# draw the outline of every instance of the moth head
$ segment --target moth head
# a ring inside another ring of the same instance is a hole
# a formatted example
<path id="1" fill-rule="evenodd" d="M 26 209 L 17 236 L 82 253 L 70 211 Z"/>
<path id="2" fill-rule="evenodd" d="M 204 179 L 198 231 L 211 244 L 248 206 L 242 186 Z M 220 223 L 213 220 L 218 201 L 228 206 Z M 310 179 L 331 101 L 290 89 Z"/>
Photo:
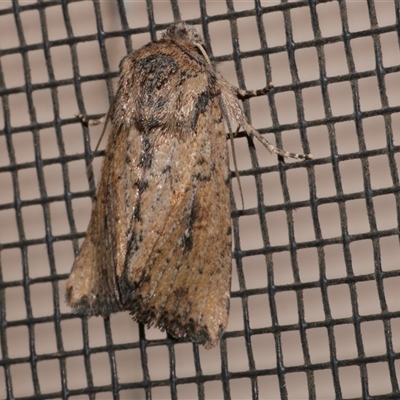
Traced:
<path id="1" fill-rule="evenodd" d="M 163 36 L 163 38 L 171 40 L 175 40 L 188 42 L 195 45 L 204 45 L 203 39 L 197 29 L 193 26 L 189 25 L 184 22 L 178 22 L 180 23 L 173 24 L 169 26 Z"/>
<path id="2" fill-rule="evenodd" d="M 211 65 L 211 62 L 204 47 L 204 43 L 203 39 L 197 29 L 193 26 L 187 24 L 183 22 L 181 22 L 174 24 L 170 25 L 162 37 L 167 40 L 182 41 L 194 46 L 198 48 L 198 51 L 202 54 L 205 59 L 207 63 Z"/>

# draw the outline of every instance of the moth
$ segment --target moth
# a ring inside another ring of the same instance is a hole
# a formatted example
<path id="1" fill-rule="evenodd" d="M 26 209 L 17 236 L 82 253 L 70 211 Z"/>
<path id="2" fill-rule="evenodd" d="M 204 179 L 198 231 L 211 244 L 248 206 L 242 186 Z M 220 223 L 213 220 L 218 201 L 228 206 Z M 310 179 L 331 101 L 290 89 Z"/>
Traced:
<path id="1" fill-rule="evenodd" d="M 208 348 L 216 346 L 225 330 L 228 320 L 230 294 L 232 245 L 230 207 L 230 178 L 227 141 L 223 121 L 224 114 L 250 135 L 256 136 L 272 153 L 304 159 L 312 157 L 287 153 L 271 145 L 249 124 L 238 100 L 263 93 L 267 91 L 248 92 L 232 86 L 215 69 L 208 58 L 201 35 L 193 26 L 180 22 L 170 26 L 160 40 L 148 44 L 125 57 L 121 62 L 116 94 L 108 113 L 111 128 L 87 232 L 66 284 L 66 302 L 78 314 L 107 316 L 121 310 L 129 310 L 134 319 L 148 326 L 156 326 L 177 338 L 185 337 Z"/>

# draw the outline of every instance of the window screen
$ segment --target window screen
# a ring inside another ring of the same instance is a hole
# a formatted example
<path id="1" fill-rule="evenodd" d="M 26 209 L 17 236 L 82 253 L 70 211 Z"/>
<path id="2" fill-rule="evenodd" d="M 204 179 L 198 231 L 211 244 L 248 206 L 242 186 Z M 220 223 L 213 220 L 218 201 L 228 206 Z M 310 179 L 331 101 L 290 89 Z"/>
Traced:
<path id="1" fill-rule="evenodd" d="M 399 204 L 400 100 L 399 1 L 260 1 L 204 0 L 72 1 L 0 1 L 0 398 L 5 399 L 306 399 L 400 399 L 398 379 L 400 340 L 400 288 Z M 121 57 L 160 36 L 167 26 L 180 18 L 199 27 L 216 68 L 233 84 L 248 89 L 259 89 L 271 82 L 275 85 L 269 94 L 244 102 L 244 109 L 253 125 L 269 140 L 290 152 L 312 152 L 313 161 L 279 160 L 258 143 L 240 134 L 234 141 L 244 199 L 242 209 L 235 172 L 231 180 L 236 206 L 231 210 L 234 231 L 232 292 L 229 325 L 220 345 L 211 351 L 184 340 L 176 341 L 157 329 L 148 329 L 134 322 L 126 311 L 107 318 L 79 318 L 65 304 L 65 281 L 86 231 L 105 142 L 89 164 L 103 126 L 84 127 L 75 116 L 76 112 L 98 118 L 106 112 L 112 98 Z"/>

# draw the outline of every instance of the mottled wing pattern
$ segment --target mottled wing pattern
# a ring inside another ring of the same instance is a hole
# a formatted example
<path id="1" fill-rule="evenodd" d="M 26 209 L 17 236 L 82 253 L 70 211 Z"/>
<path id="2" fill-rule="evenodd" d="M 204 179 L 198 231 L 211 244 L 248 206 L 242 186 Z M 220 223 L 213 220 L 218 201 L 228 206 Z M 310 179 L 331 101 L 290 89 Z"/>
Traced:
<path id="1" fill-rule="evenodd" d="M 68 304 L 77 312 L 94 315 L 106 315 L 122 309 L 119 289 L 117 279 L 121 272 L 125 261 L 126 247 L 126 237 L 131 219 L 132 207 L 127 207 L 126 197 L 128 192 L 130 202 L 134 201 L 133 197 L 137 196 L 136 192 L 131 190 L 130 186 L 132 181 L 136 181 L 135 171 L 129 171 L 126 167 L 126 155 L 129 148 L 134 147 L 132 143 L 135 139 L 140 142 L 140 136 L 134 137 L 129 135 L 129 130 L 121 127 L 111 131 L 104 158 L 95 198 L 93 204 L 91 217 L 85 238 L 74 264 L 66 286 L 66 296 Z"/>
<path id="2" fill-rule="evenodd" d="M 139 321 L 165 329 L 175 337 L 186 336 L 209 347 L 215 346 L 227 323 L 228 314 L 231 268 L 231 231 L 227 141 L 224 133 L 218 94 L 212 69 L 204 71 L 203 59 L 196 53 L 191 57 L 192 48 L 186 49 L 176 45 L 154 49 L 159 44 L 151 44 L 141 53 L 137 53 L 135 59 L 125 61 L 130 66 L 146 64 L 148 71 L 140 85 L 151 90 L 151 96 L 144 91 L 138 96 L 135 119 L 140 122 L 139 129 L 142 135 L 142 152 L 135 165 L 140 165 L 140 178 L 136 184 L 141 189 L 134 208 L 134 218 L 128 238 L 128 247 L 125 267 L 120 283 L 124 306 Z M 166 102 L 170 108 L 164 109 Z"/>
<path id="3" fill-rule="evenodd" d="M 166 329 L 176 337 L 188 336 L 199 342 L 215 345 L 227 322 L 231 271 L 231 231 L 228 177 L 227 143 L 222 130 L 221 116 L 217 114 L 217 118 L 207 118 L 202 114 L 199 118 L 196 132 L 184 138 L 177 134 L 157 146 L 157 161 L 144 173 L 141 184 L 147 188 L 139 195 L 137 206 L 141 208 L 135 215 L 135 223 L 131 225 L 132 231 L 129 237 L 126 268 L 121 281 L 121 292 L 125 294 L 123 302 L 137 320 Z M 219 102 L 215 99 L 209 102 L 209 107 L 217 107 Z M 210 138 L 210 132 L 219 135 Z"/>
<path id="4" fill-rule="evenodd" d="M 67 283 L 67 301 L 76 310 L 87 314 L 106 315 L 119 309 L 129 309 L 136 320 L 165 329 L 175 337 L 187 337 L 210 348 L 216 345 L 226 326 L 228 318 L 231 266 L 231 233 L 228 153 L 219 100 L 220 92 L 215 72 L 194 45 L 177 37 L 175 41 L 168 38 L 149 44 L 128 56 L 121 63 L 117 95 L 110 111 L 112 129 L 107 148 L 87 235 Z"/>

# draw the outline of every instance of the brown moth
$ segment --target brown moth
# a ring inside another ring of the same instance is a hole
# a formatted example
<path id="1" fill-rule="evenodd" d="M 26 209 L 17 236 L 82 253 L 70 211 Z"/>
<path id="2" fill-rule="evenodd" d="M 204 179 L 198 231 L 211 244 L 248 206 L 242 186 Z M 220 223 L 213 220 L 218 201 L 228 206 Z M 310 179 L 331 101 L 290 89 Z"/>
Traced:
<path id="1" fill-rule="evenodd" d="M 89 225 L 85 238 L 66 284 L 66 300 L 76 313 L 106 316 L 121 310 L 129 310 L 135 320 L 167 331 L 176 338 L 185 337 L 210 349 L 217 345 L 227 325 L 229 308 L 232 252 L 228 147 L 223 122 L 224 113 L 250 135 L 256 136 L 272 153 L 304 159 L 312 156 L 295 155 L 275 148 L 250 126 L 237 100 L 265 93 L 266 91 L 249 92 L 233 87 L 213 68 L 204 50 L 202 38 L 194 27 L 181 22 L 170 26 L 160 40 L 146 45 L 123 59 L 120 65 L 120 75 L 116 95 L 108 114 L 111 127 Z"/>

